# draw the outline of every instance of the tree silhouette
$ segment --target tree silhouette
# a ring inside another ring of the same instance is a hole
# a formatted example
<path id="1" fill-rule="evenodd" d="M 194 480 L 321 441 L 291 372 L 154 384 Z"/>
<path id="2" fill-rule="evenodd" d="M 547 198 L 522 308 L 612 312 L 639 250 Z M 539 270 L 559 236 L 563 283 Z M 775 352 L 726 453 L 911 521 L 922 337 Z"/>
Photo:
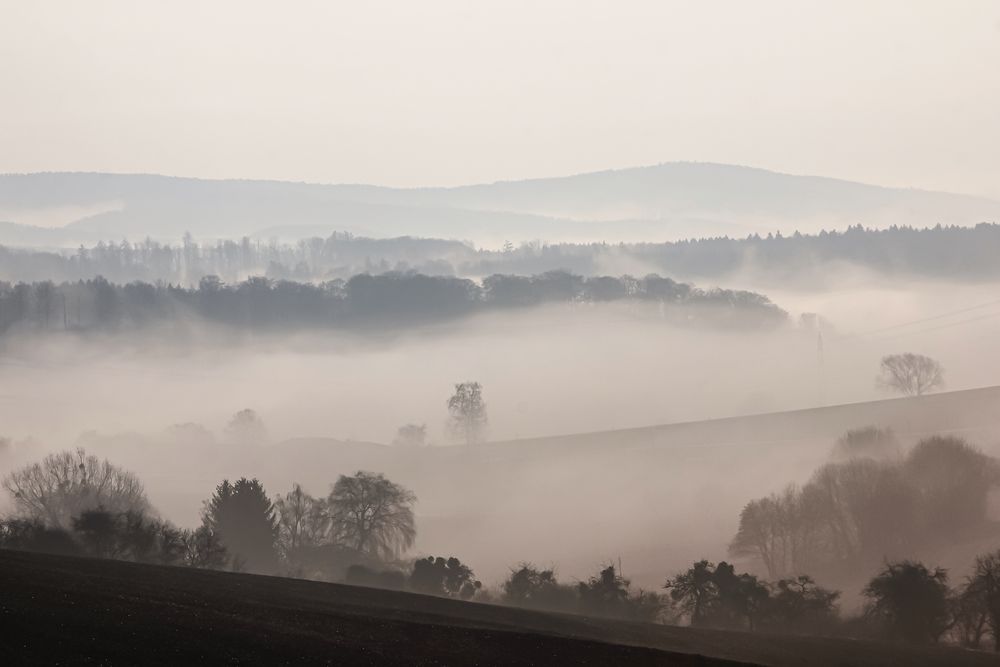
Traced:
<path id="1" fill-rule="evenodd" d="M 919 511 L 926 531 L 931 534 L 956 539 L 964 532 L 981 525 L 987 520 L 987 507 L 990 490 L 1000 481 L 1000 464 L 960 438 L 935 436 L 920 441 L 909 453 L 903 466 L 906 476 L 919 498 Z"/>
<path id="2" fill-rule="evenodd" d="M 426 444 L 427 430 L 426 424 L 422 424 L 408 423 L 398 428 L 396 436 L 393 441 L 393 445 L 400 446 L 423 446 Z"/>
<path id="3" fill-rule="evenodd" d="M 185 564 L 191 567 L 206 569 L 224 569 L 230 560 L 229 553 L 217 534 L 207 525 L 203 525 L 193 531 L 187 531 L 183 537 L 184 558 Z"/>
<path id="4" fill-rule="evenodd" d="M 475 579 L 473 571 L 466 565 L 461 563 L 458 558 L 426 557 L 415 561 L 410 578 L 410 585 L 412 590 L 426 594 L 461 598 L 466 600 L 471 599 L 482 586 L 481 582 Z"/>
<path id="5" fill-rule="evenodd" d="M 467 444 L 473 444 L 480 440 L 484 432 L 487 422 L 486 404 L 483 399 L 481 385 L 477 382 L 463 382 L 455 385 L 455 391 L 448 401 L 448 408 L 450 416 L 450 427 L 453 433 Z"/>
<path id="6" fill-rule="evenodd" d="M 325 502 L 317 499 L 305 492 L 299 484 L 295 484 L 292 490 L 275 501 L 275 507 L 279 522 L 281 547 L 287 557 L 302 548 L 319 544 L 328 532 L 329 518 Z"/>
<path id="7" fill-rule="evenodd" d="M 10 518 L 0 520 L 0 548 L 25 551 L 66 555 L 79 555 L 82 551 L 80 545 L 67 530 L 47 526 L 39 520 Z"/>
<path id="8" fill-rule="evenodd" d="M 948 592 L 946 571 L 940 568 L 930 570 L 921 563 L 906 560 L 886 564 L 885 568 L 868 583 L 863 592 L 868 601 L 865 615 L 884 623 L 889 637 L 916 643 L 935 643 L 948 627 Z"/>
<path id="9" fill-rule="evenodd" d="M 962 597 L 975 602 L 975 614 L 979 629 L 974 646 L 978 647 L 984 624 L 988 626 L 994 641 L 994 651 L 1000 652 L 1000 550 L 981 556 L 977 557 L 975 567 Z"/>
<path id="10" fill-rule="evenodd" d="M 233 415 L 226 427 L 227 434 L 234 440 L 250 444 L 259 444 L 267 440 L 267 432 L 262 420 L 254 410 L 248 408 L 239 411 Z"/>
<path id="11" fill-rule="evenodd" d="M 922 355 L 909 353 L 884 356 L 881 361 L 878 384 L 888 389 L 910 396 L 919 396 L 943 386 L 943 369 L 940 363 L 929 357 Z"/>
<path id="12" fill-rule="evenodd" d="M 117 554 L 118 528 L 115 515 L 101 509 L 84 511 L 72 521 L 73 529 L 91 553 L 98 558 L 114 558 Z"/>
<path id="13" fill-rule="evenodd" d="M 692 567 L 668 580 L 663 587 L 670 591 L 671 598 L 683 613 L 687 615 L 692 626 L 711 626 L 715 627 L 756 629 L 759 618 L 769 611 L 770 593 L 768 586 L 749 573 L 736 573 L 734 566 L 723 561 L 716 566 L 705 560 L 694 563 Z"/>
<path id="14" fill-rule="evenodd" d="M 412 508 L 417 496 L 405 488 L 390 481 L 381 474 L 360 471 L 350 477 L 342 475 L 335 484 L 327 500 L 333 532 L 341 542 L 363 553 L 382 560 L 397 558 L 414 543 L 416 533 Z"/>
<path id="15" fill-rule="evenodd" d="M 2 485 L 12 496 L 17 510 L 21 515 L 42 521 L 53 527 L 70 528 L 74 519 L 86 511 L 100 508 L 111 513 L 130 511 L 145 512 L 151 508 L 141 482 L 134 474 L 117 467 L 106 460 L 102 461 L 80 449 L 47 455 L 42 461 L 12 472 L 4 478 Z"/>
<path id="16" fill-rule="evenodd" d="M 779 580 L 774 586 L 767 610 L 777 628 L 784 630 L 799 629 L 813 632 L 829 625 L 836 617 L 836 604 L 841 594 L 818 586 L 812 578 L 807 575 L 799 575 L 798 577 Z"/>
<path id="17" fill-rule="evenodd" d="M 900 457 L 900 445 L 892 430 L 888 428 L 883 429 L 873 426 L 851 429 L 838 439 L 833 452 L 833 458 L 841 460 L 848 460 L 854 458 L 893 459 Z"/>
<path id="18" fill-rule="evenodd" d="M 717 593 L 714 577 L 714 565 L 706 560 L 702 560 L 697 562 L 686 571 L 676 575 L 664 584 L 664 588 L 668 590 L 671 598 L 688 617 L 692 626 L 698 626 L 705 625 L 711 605 Z"/>
<path id="19" fill-rule="evenodd" d="M 578 584 L 578 592 L 581 609 L 584 613 L 606 616 L 624 616 L 629 597 L 629 581 L 621 576 L 614 565 L 607 565 L 600 570 L 598 574 Z"/>
<path id="20" fill-rule="evenodd" d="M 523 607 L 556 611 L 571 611 L 576 604 L 577 598 L 576 592 L 571 586 L 559 584 L 553 569 L 540 570 L 529 563 L 523 563 L 514 568 L 502 587 L 504 601 L 510 604 Z"/>
<path id="21" fill-rule="evenodd" d="M 203 525 L 215 535 L 237 564 L 251 572 L 274 573 L 277 569 L 277 542 L 279 530 L 274 507 L 258 479 L 241 478 L 232 484 L 226 479 L 218 486 L 211 499 L 207 501 L 203 514 Z"/>
<path id="22" fill-rule="evenodd" d="M 344 328 L 401 327 L 429 322 L 446 321 L 484 311 L 541 304 L 635 300 L 672 306 L 666 312 L 671 322 L 680 326 L 703 325 L 720 327 L 759 328 L 775 326 L 787 321 L 787 314 L 763 295 L 745 291 L 717 289 L 703 290 L 652 274 L 639 280 L 629 276 L 588 278 L 554 270 L 536 276 L 496 275 L 485 278 L 481 285 L 465 278 L 396 271 L 374 275 L 364 273 L 316 284 L 258 275 L 228 285 L 215 276 L 203 276 L 194 287 L 144 282 L 111 283 L 100 275 L 73 282 L 0 283 L 0 334 L 14 328 L 31 331 L 66 330 L 78 331 L 149 327 L 193 314 L 204 320 L 252 330 L 286 329 L 295 327 Z M 0 271 L 8 256 L 0 247 Z"/>

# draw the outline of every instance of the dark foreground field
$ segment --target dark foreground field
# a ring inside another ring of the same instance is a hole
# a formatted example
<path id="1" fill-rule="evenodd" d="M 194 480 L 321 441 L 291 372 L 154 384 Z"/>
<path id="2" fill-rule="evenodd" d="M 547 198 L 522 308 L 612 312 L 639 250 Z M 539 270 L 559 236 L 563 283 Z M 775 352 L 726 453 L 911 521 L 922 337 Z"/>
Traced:
<path id="1" fill-rule="evenodd" d="M 0 551 L 0 663 L 7 664 L 417 664 L 460 665 L 464 664 L 717 665 L 741 663 L 775 665 L 995 665 L 998 661 L 993 655 L 942 648 L 923 649 L 859 641 L 802 638 L 707 631 L 554 615 L 401 593 L 297 580 Z"/>

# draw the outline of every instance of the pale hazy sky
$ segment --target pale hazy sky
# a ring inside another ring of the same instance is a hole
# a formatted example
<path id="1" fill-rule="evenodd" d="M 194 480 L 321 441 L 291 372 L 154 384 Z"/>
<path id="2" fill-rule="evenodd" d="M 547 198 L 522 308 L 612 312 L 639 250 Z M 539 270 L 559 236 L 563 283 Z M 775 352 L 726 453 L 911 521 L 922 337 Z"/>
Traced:
<path id="1" fill-rule="evenodd" d="M 454 184 L 570 173 L 678 160 L 726 162 L 875 182 L 1000 196 L 1000 0 L 743 1 L 425 0 L 334 2 L 218 0 L 191 2 L 0 0 L 0 172 L 87 170 L 411 185 Z"/>

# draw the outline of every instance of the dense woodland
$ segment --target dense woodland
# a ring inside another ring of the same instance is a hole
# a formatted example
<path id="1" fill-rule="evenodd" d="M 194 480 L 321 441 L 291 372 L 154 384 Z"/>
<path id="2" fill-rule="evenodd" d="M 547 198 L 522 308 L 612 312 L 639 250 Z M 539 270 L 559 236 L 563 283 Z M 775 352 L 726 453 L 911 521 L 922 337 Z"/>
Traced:
<path id="1" fill-rule="evenodd" d="M 477 249 L 463 242 L 409 237 L 374 239 L 343 233 L 286 244 L 245 238 L 198 245 L 188 234 L 178 246 L 151 241 L 102 243 L 73 251 L 46 251 L 0 247 L 0 279 L 31 281 L 78 281 L 102 276 L 115 283 L 142 281 L 194 286 L 204 277 L 213 275 L 230 284 L 255 276 L 309 282 L 348 279 L 359 273 L 416 272 L 428 275 L 479 278 L 496 273 L 530 275 L 560 269 L 591 277 L 608 271 L 607 267 L 632 263 L 660 273 L 690 279 L 715 279 L 746 269 L 781 276 L 821 276 L 823 268 L 831 264 L 850 265 L 888 274 L 969 280 L 1000 277 L 1000 266 L 993 260 L 1000 252 L 1000 224 L 983 223 L 974 227 L 940 226 L 922 229 L 894 226 L 883 231 L 854 226 L 842 231 L 802 234 L 712 238 L 661 243 L 609 244 L 508 244 L 501 250 Z"/>
<path id="2" fill-rule="evenodd" d="M 410 273 L 359 274 L 346 281 L 336 280 L 319 284 L 254 277 L 230 286 L 215 276 L 203 277 L 195 288 L 145 283 L 114 284 L 102 278 L 76 282 L 0 283 L 0 333 L 16 327 L 27 330 L 108 330 L 196 318 L 201 321 L 255 329 L 355 327 L 433 323 L 496 309 L 522 308 L 551 303 L 576 304 L 632 300 L 662 305 L 664 317 L 677 323 L 741 327 L 765 327 L 783 323 L 788 315 L 764 296 L 753 292 L 718 289 L 704 290 L 652 274 L 640 279 L 629 277 L 582 277 L 559 270 L 535 276 L 491 275 L 479 283 L 468 279 Z"/>

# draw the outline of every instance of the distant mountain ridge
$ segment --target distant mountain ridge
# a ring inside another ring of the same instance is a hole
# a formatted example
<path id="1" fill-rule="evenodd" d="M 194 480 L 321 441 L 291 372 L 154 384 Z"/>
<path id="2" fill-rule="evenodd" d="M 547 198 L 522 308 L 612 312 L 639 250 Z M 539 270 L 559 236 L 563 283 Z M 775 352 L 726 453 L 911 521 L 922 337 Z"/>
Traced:
<path id="1" fill-rule="evenodd" d="M 557 177 L 443 188 L 395 188 L 367 185 L 332 185 L 260 180 L 213 180 L 140 174 L 50 173 L 0 175 L 0 219 L 13 223 L 0 226 L 0 244 L 57 246 L 96 240 L 153 238 L 175 240 L 188 230 L 198 239 L 234 238 L 246 235 L 287 240 L 344 231 L 375 237 L 407 235 L 460 239 L 489 244 L 523 240 L 574 241 L 664 240 L 753 233 L 807 231 L 861 224 L 873 226 L 954 224 L 967 225 L 1000 220 L 1000 202 L 980 197 L 910 189 L 888 188 L 822 177 L 789 175 L 756 168 L 717 164 L 673 162 L 658 165 Z M 67 210 L 90 207 L 98 212 L 73 219 L 58 231 L 24 224 L 24 220 L 44 219 L 47 211 Z"/>

